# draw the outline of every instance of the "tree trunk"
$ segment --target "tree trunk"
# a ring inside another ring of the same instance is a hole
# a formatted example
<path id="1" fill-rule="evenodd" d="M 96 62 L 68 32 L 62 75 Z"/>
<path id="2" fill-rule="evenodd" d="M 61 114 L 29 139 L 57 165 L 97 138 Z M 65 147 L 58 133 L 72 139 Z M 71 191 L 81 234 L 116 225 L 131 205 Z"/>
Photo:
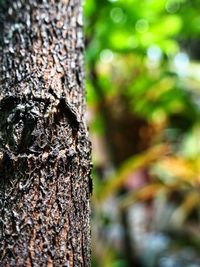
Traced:
<path id="1" fill-rule="evenodd" d="M 89 217 L 90 209 L 89 205 L 90 191 L 90 144 L 84 120 L 85 107 L 83 79 L 83 48 L 82 25 L 82 13 L 80 0 L 0 0 L 1 9 L 0 18 L 1 25 L 0 30 L 0 83 L 1 87 L 0 96 L 0 266 L 64 266 L 69 267 L 90 266 L 90 240 Z"/>

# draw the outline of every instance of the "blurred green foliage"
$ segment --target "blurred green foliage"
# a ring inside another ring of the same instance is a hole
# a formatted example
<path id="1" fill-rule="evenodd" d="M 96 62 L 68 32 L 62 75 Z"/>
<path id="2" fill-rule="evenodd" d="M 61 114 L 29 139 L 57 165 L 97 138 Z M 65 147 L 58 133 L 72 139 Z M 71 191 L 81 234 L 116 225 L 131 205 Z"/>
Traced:
<path id="1" fill-rule="evenodd" d="M 84 7 L 85 20 L 86 64 L 87 77 L 86 82 L 87 97 L 89 109 L 91 116 L 90 122 L 92 134 L 103 137 L 106 150 L 93 150 L 95 167 L 95 189 L 94 202 L 101 210 L 102 200 L 113 194 L 121 201 L 121 205 L 126 207 L 138 201 L 155 200 L 161 191 L 169 201 L 174 192 L 181 195 L 181 201 L 177 201 L 175 209 L 170 219 L 175 225 L 183 226 L 194 210 L 199 210 L 200 199 L 197 192 L 199 185 L 200 170 L 199 166 L 200 146 L 200 61 L 200 23 L 200 0 L 146 0 L 142 1 L 136 0 L 85 0 Z M 105 259 L 104 265 L 93 265 L 97 266 L 131 266 L 128 260 L 119 257 L 119 263 L 111 250 L 112 258 L 108 252 L 109 248 L 105 245 L 104 257 L 109 259 L 107 264 Z M 147 170 L 148 175 L 138 188 L 127 187 L 126 183 L 135 173 L 142 170 Z M 114 175 L 102 175 L 103 170 L 107 168 L 108 162 L 114 165 Z M 161 154 L 154 154 L 158 145 L 169 147 Z M 96 170 L 101 168 L 101 174 Z M 194 223 L 199 224 L 198 219 Z"/>

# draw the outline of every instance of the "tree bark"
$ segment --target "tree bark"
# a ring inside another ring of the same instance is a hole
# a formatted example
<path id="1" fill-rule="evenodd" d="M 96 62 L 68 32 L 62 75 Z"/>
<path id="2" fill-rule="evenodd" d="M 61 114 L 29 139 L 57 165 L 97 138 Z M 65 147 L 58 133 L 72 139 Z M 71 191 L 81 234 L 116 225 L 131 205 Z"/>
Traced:
<path id="1" fill-rule="evenodd" d="M 81 0 L 0 0 L 1 9 L 0 16 L 0 83 L 1 87 L 0 92 L 0 266 L 64 266 L 69 267 L 90 266 L 90 236 L 89 219 L 90 209 L 89 205 L 90 191 L 90 146 L 87 129 L 84 122 L 85 104 L 84 96 L 82 19 Z"/>

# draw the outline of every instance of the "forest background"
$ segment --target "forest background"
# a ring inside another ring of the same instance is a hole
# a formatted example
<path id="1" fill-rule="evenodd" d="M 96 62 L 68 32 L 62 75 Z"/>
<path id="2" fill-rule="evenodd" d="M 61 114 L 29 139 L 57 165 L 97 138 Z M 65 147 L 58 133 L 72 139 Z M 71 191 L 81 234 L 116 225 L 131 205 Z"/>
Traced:
<path id="1" fill-rule="evenodd" d="M 92 204 L 92 262 L 92 266 L 116 267 L 135 266 L 156 267 L 200 266 L 200 259 L 198 251 L 200 251 L 200 204 L 199 184 L 200 180 L 200 51 L 200 0 L 146 0 L 142 1 L 134 0 L 86 0 L 84 4 L 85 23 L 86 63 L 86 84 L 88 108 L 87 117 L 89 122 L 93 149 L 94 172 L 93 170 L 94 190 Z"/>

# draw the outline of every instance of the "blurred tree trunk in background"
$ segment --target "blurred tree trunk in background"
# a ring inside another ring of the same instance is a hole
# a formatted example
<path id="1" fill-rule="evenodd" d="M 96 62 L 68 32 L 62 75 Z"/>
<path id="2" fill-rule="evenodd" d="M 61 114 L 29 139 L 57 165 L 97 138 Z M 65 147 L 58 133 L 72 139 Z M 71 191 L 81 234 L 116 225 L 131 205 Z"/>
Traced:
<path id="1" fill-rule="evenodd" d="M 2 266 L 90 266 L 90 250 L 89 207 L 90 185 L 89 179 L 90 169 L 90 144 L 86 127 L 84 123 L 85 103 L 84 99 L 83 68 L 82 10 L 80 0 L 14 0 L 1 0 L 0 26 L 0 82 L 1 86 L 0 97 L 0 220 L 0 261 Z"/>
<path id="2" fill-rule="evenodd" d="M 122 94 L 112 98 L 112 102 L 108 99 L 100 84 L 98 73 L 96 72 L 95 61 L 90 65 L 91 79 L 92 83 L 99 98 L 98 113 L 102 115 L 102 117 L 105 129 L 105 138 L 106 146 L 109 150 L 111 162 L 114 164 L 114 168 L 118 169 L 122 163 L 132 156 L 142 152 L 146 149 L 150 147 L 152 135 L 153 137 L 154 131 L 151 125 L 146 121 L 135 114 L 131 113 L 128 108 L 129 104 L 128 99 Z M 119 210 L 120 218 L 120 222 L 123 228 L 122 244 L 123 256 L 128 267 L 140 267 L 142 266 L 137 255 L 135 244 L 131 237 L 131 229 L 132 225 L 129 224 L 128 217 L 128 209 L 124 208 L 123 210 Z M 128 189 L 122 186 L 120 192 L 116 192 L 120 195 L 124 195 Z M 141 170 L 144 176 L 143 179 L 148 179 L 145 169 Z"/>

